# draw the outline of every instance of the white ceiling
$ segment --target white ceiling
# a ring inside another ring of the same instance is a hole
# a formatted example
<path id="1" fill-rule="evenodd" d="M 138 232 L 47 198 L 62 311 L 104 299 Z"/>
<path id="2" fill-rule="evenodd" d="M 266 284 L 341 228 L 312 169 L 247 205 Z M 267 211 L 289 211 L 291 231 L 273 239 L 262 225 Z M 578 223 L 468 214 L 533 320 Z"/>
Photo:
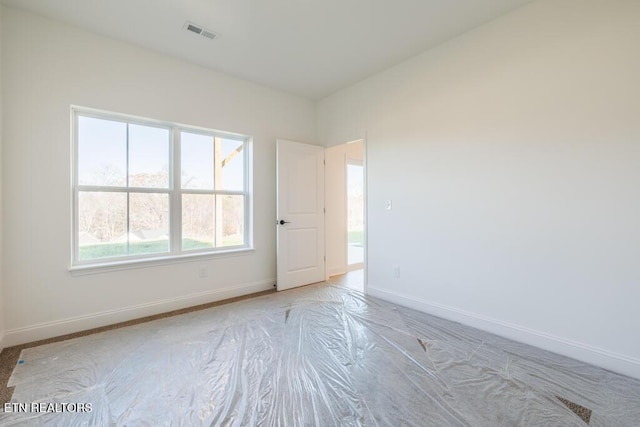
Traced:
<path id="1" fill-rule="evenodd" d="M 257 83 L 313 99 L 319 99 L 520 6 L 532 0 L 2 0 L 4 5 L 28 10 L 61 21 L 89 29 L 112 38 L 128 42 Z M 221 35 L 214 41 L 182 30 L 187 19 Z"/>

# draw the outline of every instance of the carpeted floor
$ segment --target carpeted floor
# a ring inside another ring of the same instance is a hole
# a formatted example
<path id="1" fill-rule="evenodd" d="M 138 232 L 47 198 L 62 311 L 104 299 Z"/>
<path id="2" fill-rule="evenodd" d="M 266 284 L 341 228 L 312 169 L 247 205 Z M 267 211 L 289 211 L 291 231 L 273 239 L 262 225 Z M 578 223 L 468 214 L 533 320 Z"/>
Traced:
<path id="1" fill-rule="evenodd" d="M 589 425 L 592 412 L 591 410 L 575 403 L 563 398 L 556 396 L 562 403 L 570 409 L 578 416 L 587 424 Z"/>

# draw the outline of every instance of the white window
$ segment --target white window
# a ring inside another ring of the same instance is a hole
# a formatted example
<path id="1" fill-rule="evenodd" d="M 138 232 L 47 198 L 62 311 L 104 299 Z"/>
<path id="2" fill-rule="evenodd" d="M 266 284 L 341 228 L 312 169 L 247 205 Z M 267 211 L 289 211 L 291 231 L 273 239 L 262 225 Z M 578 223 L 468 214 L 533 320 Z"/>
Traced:
<path id="1" fill-rule="evenodd" d="M 233 134 L 83 109 L 73 109 L 74 136 L 73 205 L 73 267 L 102 264 L 243 250 L 250 247 L 249 138 Z"/>

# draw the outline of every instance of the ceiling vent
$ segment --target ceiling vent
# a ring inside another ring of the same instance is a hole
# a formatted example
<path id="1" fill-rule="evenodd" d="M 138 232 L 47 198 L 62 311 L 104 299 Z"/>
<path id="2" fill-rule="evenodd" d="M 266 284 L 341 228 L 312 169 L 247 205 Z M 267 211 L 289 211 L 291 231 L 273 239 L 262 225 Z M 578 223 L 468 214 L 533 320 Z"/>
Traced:
<path id="1" fill-rule="evenodd" d="M 187 21 L 184 25 L 183 29 L 199 35 L 212 40 L 220 36 L 219 35 L 209 30 L 203 28 L 203 27 Z"/>

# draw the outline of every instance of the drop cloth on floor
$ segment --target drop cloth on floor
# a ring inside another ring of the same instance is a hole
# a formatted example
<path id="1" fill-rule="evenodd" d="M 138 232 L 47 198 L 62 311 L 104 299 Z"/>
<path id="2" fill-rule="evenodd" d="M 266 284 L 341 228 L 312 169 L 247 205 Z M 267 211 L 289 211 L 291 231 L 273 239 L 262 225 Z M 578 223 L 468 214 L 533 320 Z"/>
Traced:
<path id="1" fill-rule="evenodd" d="M 24 350 L 8 384 L 16 388 L 11 402 L 92 403 L 92 413 L 0 413 L 1 425 L 138 425 L 327 426 L 334 425 L 497 426 L 583 426 L 588 425 L 557 398 L 566 399 L 591 410 L 591 426 L 640 426 L 640 382 L 553 354 L 454 323 L 371 298 L 353 290 L 326 285 L 315 285 L 61 342 Z"/>

